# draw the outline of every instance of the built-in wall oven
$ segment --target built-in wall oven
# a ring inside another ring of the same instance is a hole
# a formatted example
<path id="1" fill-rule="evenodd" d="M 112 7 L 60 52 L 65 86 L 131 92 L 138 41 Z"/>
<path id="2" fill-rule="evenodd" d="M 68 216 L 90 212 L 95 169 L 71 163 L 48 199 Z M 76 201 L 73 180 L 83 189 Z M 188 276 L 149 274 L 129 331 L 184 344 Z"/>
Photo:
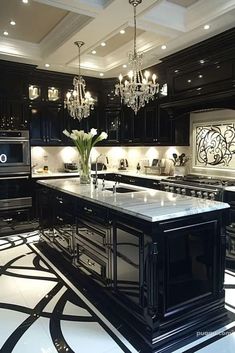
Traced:
<path id="1" fill-rule="evenodd" d="M 17 174 L 15 175 L 24 174 L 30 174 L 30 159 L 29 136 L 29 132 L 26 130 L 19 131 L 15 131 L 0 130 L 0 175 L 10 175 Z"/>
<path id="2" fill-rule="evenodd" d="M 29 175 L 30 177 L 30 159 L 29 136 L 29 131 L 12 131 L 0 130 L 0 236 L 2 236 L 17 233 L 31 229 L 32 225 L 30 221 L 32 208 L 32 200 Z"/>

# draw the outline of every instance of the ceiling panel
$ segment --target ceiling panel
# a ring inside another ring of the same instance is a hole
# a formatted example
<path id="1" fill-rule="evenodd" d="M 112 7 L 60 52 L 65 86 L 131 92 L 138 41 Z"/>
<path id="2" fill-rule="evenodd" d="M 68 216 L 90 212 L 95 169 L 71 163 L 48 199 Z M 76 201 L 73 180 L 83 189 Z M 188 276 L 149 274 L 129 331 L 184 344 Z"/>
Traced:
<path id="1" fill-rule="evenodd" d="M 200 0 L 166 0 L 169 2 L 174 3 L 181 6 L 186 7 L 188 7 L 194 4 Z"/>
<path id="2" fill-rule="evenodd" d="M 96 55 L 102 57 L 106 57 L 104 56 L 108 55 L 117 49 L 121 47 L 127 43 L 134 40 L 134 31 L 133 27 L 129 27 L 125 28 L 125 34 L 122 34 L 118 33 L 114 35 L 107 40 L 105 41 L 106 45 L 107 46 L 102 46 L 100 45 L 92 49 L 96 50 Z M 137 32 L 137 37 L 143 33 L 144 33 L 144 31 L 139 29 L 137 29 L 136 34 Z"/>
<path id="3" fill-rule="evenodd" d="M 6 31 L 9 33 L 8 37 L 14 39 L 22 40 L 27 42 L 38 43 L 68 14 L 68 11 L 57 8 L 32 1 L 28 4 L 24 4 L 18 0 L 1 0 L 0 23 L 0 28 L 1 36 L 4 31 Z M 10 23 L 11 20 L 15 20 L 16 24 L 15 26 L 11 26 Z"/>

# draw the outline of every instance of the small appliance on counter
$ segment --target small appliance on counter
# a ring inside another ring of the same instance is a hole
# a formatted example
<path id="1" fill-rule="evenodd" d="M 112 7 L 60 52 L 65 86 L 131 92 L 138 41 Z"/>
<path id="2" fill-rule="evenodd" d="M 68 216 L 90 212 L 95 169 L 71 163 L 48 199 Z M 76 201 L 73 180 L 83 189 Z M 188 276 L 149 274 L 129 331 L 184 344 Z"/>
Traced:
<path id="1" fill-rule="evenodd" d="M 128 163 L 127 159 L 120 159 L 119 166 L 118 170 L 126 170 L 128 167 L 129 166 Z"/>
<path id="2" fill-rule="evenodd" d="M 78 167 L 77 163 L 64 163 L 64 171 L 70 173 L 76 172 L 78 171 Z"/>

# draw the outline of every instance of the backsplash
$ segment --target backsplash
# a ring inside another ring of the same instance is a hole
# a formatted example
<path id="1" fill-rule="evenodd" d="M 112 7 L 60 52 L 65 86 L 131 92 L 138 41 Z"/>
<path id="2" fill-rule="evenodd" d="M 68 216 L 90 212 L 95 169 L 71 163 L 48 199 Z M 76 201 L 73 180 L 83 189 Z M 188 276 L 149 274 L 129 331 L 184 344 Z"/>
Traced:
<path id="1" fill-rule="evenodd" d="M 235 110 L 227 110 L 223 109 L 214 111 L 194 113 L 191 114 L 191 149 L 193 158 L 192 159 L 192 171 L 211 175 L 224 176 L 235 176 Z"/>
<path id="2" fill-rule="evenodd" d="M 160 160 L 169 159 L 173 159 L 173 153 L 179 155 L 183 153 L 189 156 L 190 150 L 189 146 L 177 147 L 168 146 L 162 147 L 151 146 L 153 147 L 93 147 L 91 155 L 91 160 L 94 162 L 99 154 L 105 155 L 98 161 L 106 163 L 106 156 L 109 162 L 108 167 L 110 169 L 115 169 L 119 167 L 120 159 L 126 159 L 128 162 L 128 169 L 136 169 L 138 163 L 140 163 L 141 171 L 144 172 L 144 165 L 151 165 L 154 158 Z M 64 163 L 79 162 L 78 153 L 75 147 L 42 147 L 36 146 L 31 148 L 31 155 L 32 165 L 36 169 L 43 168 L 46 164 L 51 172 L 64 171 Z"/>

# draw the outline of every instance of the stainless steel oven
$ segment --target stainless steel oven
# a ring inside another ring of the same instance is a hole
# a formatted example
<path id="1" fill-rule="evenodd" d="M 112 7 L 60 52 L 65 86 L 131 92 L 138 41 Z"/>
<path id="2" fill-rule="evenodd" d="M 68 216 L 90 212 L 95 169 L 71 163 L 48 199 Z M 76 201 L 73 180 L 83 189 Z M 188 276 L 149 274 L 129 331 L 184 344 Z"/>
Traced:
<path id="1" fill-rule="evenodd" d="M 27 130 L 21 131 L 14 131 L 0 130 L 0 175 L 26 174 L 30 174 L 30 154 L 29 137 L 29 133 Z"/>
<path id="2" fill-rule="evenodd" d="M 0 175 L 0 236 L 4 236 L 21 232 L 31 230 L 36 227 L 31 220 L 32 204 L 32 199 L 29 182 L 29 175 L 10 175 L 6 176 Z"/>

